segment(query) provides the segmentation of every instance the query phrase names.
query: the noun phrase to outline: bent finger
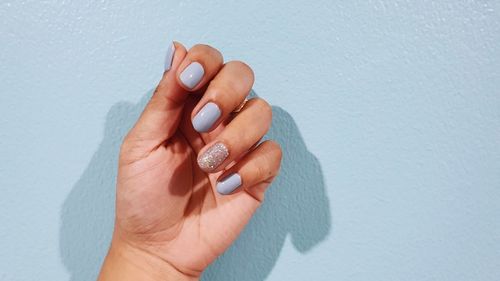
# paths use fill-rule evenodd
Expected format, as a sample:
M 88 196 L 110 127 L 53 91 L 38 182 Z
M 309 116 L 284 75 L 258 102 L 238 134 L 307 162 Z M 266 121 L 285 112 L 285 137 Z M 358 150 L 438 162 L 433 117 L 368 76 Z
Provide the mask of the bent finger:
M 272 116 L 272 110 L 269 104 L 261 98 L 255 98 L 248 101 L 243 109 L 231 120 L 214 140 L 203 148 L 198 155 L 198 165 L 205 172 L 212 173 L 223 170 L 229 164 L 248 151 L 263 137 L 270 127 Z
M 222 54 L 216 49 L 208 45 L 198 44 L 191 48 L 177 70 L 177 79 L 180 85 L 186 90 L 192 92 L 199 90 L 201 88 L 216 75 L 222 66 L 223 62 Z
M 216 188 L 219 194 L 226 195 L 241 191 L 245 191 L 258 200 L 262 201 L 265 189 L 271 182 L 279 172 L 282 155 L 280 145 L 273 141 L 269 140 L 262 143 L 253 150 L 247 154 L 231 168 L 222 174 L 217 182 Z M 268 183 L 261 186 L 260 183 Z

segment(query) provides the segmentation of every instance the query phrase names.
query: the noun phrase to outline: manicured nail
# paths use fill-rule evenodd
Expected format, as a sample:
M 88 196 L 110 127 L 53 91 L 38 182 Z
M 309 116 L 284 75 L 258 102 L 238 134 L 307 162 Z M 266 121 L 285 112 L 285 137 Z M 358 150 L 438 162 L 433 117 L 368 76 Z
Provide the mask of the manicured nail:
M 212 172 L 226 159 L 229 154 L 227 147 L 223 143 L 219 142 L 209 148 L 202 154 L 197 159 L 199 167 L 206 172 Z
M 216 188 L 219 193 L 223 195 L 227 195 L 231 193 L 242 184 L 240 175 L 237 173 L 232 173 L 217 183 Z
M 189 65 L 188 65 L 180 75 L 180 79 L 181 81 L 184 85 L 185 86 L 190 89 L 194 88 L 201 80 L 204 74 L 204 70 L 202 65 L 197 62 L 193 62 Z
M 221 112 L 219 108 L 216 103 L 210 102 L 209 102 L 196 114 L 192 121 L 192 122 L 194 129 L 198 132 L 206 132 L 210 129 L 220 116 Z
M 165 60 L 165 64 L 164 71 L 168 71 L 171 68 L 174 55 L 175 51 L 175 46 L 173 42 L 172 42 L 167 51 L 166 57 Z

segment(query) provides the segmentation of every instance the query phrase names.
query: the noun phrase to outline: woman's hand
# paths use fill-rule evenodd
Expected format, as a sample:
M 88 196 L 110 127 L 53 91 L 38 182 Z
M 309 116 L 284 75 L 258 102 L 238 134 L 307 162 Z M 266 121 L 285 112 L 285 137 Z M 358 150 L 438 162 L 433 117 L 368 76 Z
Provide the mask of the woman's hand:
M 263 200 L 265 190 L 278 173 L 281 159 L 281 148 L 273 141 L 258 143 L 270 127 L 272 114 L 270 105 L 259 97 L 244 102 L 252 87 L 254 80 L 253 71 L 246 64 L 236 61 L 224 63 L 221 53 L 208 45 L 196 45 L 188 51 L 178 42 L 169 47 L 164 75 L 142 115 L 126 137 L 121 148 L 117 185 L 115 228 L 111 247 L 100 274 L 99 280 L 196 280 L 207 266 L 229 247 L 242 230 Z M 239 113 L 232 113 L 243 104 Z

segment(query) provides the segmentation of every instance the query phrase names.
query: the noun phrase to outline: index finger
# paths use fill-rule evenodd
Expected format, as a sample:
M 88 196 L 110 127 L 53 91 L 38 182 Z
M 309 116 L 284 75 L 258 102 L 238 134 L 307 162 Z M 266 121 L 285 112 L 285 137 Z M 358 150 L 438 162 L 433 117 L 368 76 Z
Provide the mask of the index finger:
M 192 47 L 188 52 L 182 63 L 180 65 L 176 73 L 178 83 L 187 91 L 193 92 L 201 88 L 214 77 L 221 68 L 223 64 L 223 58 L 220 52 L 216 49 L 207 45 L 198 44 Z

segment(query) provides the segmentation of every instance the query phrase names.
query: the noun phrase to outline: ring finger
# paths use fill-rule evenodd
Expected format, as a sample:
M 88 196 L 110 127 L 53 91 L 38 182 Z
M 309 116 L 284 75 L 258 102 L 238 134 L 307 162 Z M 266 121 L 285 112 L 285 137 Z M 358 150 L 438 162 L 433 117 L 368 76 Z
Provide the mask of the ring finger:
M 272 118 L 272 110 L 269 104 L 262 99 L 255 98 L 248 101 L 245 106 L 212 142 L 208 143 L 200 152 L 198 156 L 198 165 L 203 171 L 213 173 L 221 170 L 233 161 L 246 152 L 263 137 L 268 130 L 270 126 Z

